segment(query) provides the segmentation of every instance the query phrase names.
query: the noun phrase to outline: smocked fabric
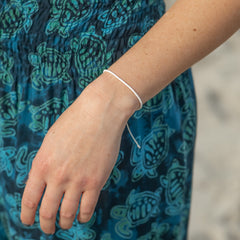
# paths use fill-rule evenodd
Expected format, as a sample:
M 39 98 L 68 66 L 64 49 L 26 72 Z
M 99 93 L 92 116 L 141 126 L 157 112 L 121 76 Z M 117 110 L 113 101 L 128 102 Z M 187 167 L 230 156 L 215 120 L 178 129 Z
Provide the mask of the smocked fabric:
M 194 143 L 196 131 L 196 103 L 191 71 L 187 70 L 147 103 L 131 117 L 128 123 L 141 148 L 137 148 L 126 129 L 123 133 L 119 155 L 113 170 L 101 193 L 94 215 L 88 223 L 82 225 L 75 219 L 71 230 L 62 230 L 58 224 L 59 216 L 57 216 L 55 235 L 46 235 L 40 230 L 38 211 L 33 226 L 25 226 L 20 222 L 21 199 L 27 177 L 33 160 L 49 128 L 61 114 L 81 93 L 83 89 L 137 42 L 156 22 L 164 13 L 164 3 L 159 0 L 0 0 L 0 240 L 18 240 L 47 239 L 80 240 L 120 240 L 124 239 L 135 240 L 182 240 L 186 239 L 190 207 Z

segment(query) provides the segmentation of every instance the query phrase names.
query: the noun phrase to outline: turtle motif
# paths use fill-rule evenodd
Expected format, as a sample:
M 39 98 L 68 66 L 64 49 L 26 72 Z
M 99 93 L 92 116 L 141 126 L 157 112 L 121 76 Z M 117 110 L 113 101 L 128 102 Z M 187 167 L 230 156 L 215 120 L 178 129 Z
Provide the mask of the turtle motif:
M 162 115 L 154 121 L 151 132 L 144 138 L 141 144 L 141 150 L 135 146 L 132 151 L 130 161 L 131 165 L 135 167 L 132 172 L 132 181 L 134 182 L 138 181 L 145 175 L 150 178 L 154 178 L 158 176 L 157 169 L 168 155 L 169 147 L 169 137 L 173 134 L 174 130 L 170 129 L 168 125 L 163 123 Z M 140 138 L 137 138 L 137 141 L 140 142 Z
M 17 95 L 16 92 L 10 92 L 0 97 L 0 146 L 2 146 L 2 136 L 7 137 L 11 137 L 15 135 L 16 134 L 15 130 L 15 126 L 17 122 L 17 114 L 22 112 L 25 108 L 26 104 L 26 102 L 21 100 L 22 98 L 22 89 L 19 85 L 17 91 Z
M 12 0 L 7 4 L 6 4 L 0 12 L 0 40 L 7 39 L 13 37 L 19 32 L 23 29 L 24 29 L 26 33 L 28 32 L 32 25 L 32 18 L 31 20 L 32 15 L 38 11 L 38 5 L 37 0 L 30 0 L 26 1 L 20 0 Z
M 116 164 L 115 164 L 111 174 L 104 186 L 103 189 L 104 190 L 106 190 L 109 186 L 111 183 L 112 182 L 114 183 L 112 184 L 117 184 L 120 180 L 121 176 L 121 172 L 118 168 L 119 164 L 120 165 L 124 158 L 124 152 L 122 151 L 120 151 L 117 159 Z
M 166 214 L 171 215 L 175 215 L 177 214 L 183 209 L 184 205 L 184 197 L 186 185 L 186 180 L 188 173 L 188 169 L 187 171 L 186 167 L 180 165 L 178 160 L 174 159 L 171 167 L 168 171 L 166 176 L 161 176 L 160 179 L 161 187 L 162 185 L 164 189 L 165 187 L 165 192 L 166 202 L 168 206 L 165 211 Z
M 192 150 L 195 141 L 196 133 L 196 114 L 195 109 L 192 102 L 190 102 L 183 106 L 182 112 L 186 112 L 187 115 L 183 123 L 182 130 L 183 128 L 183 141 L 181 145 L 178 150 L 178 152 L 185 154 Z
M 71 49 L 73 50 L 74 54 L 74 62 L 76 67 L 79 74 L 83 76 L 88 76 L 93 74 L 93 72 L 96 77 L 102 72 L 102 69 L 110 63 L 113 51 L 114 50 L 110 51 L 107 52 L 107 45 L 105 41 L 102 37 L 102 36 L 95 34 L 97 33 L 91 32 L 93 33 L 82 33 L 79 38 L 73 38 L 71 41 Z M 90 81 L 95 80 L 93 79 L 88 79 L 89 82 L 85 83 L 86 82 L 79 82 L 81 86 L 82 87 L 86 86 Z
M 71 51 L 62 53 L 57 50 L 53 48 L 47 48 L 46 42 L 44 42 L 39 45 L 37 49 L 37 53 L 30 53 L 28 57 L 30 62 L 34 67 L 34 68 L 31 74 L 32 85 L 34 89 L 39 90 L 43 90 L 44 85 L 54 84 L 61 81 L 67 83 L 73 80 L 72 79 L 68 72 L 70 65 Z
M 15 156 L 16 149 L 13 147 L 0 147 L 0 173 L 5 171 L 7 175 L 7 176 L 11 176 L 13 173 L 13 167 L 11 161 L 13 161 Z
M 67 108 L 69 104 L 67 91 L 64 91 L 64 95 L 63 99 L 58 99 L 60 98 L 55 97 L 49 100 L 42 104 L 42 105 L 38 106 L 30 105 L 29 109 L 32 115 L 32 121 L 29 126 L 32 131 L 35 132 L 39 131 L 43 131 L 44 134 L 46 134 L 51 125 L 56 121 L 63 111 Z
M 141 110 L 135 112 L 137 113 L 134 114 L 134 118 L 138 119 L 142 117 L 145 113 L 152 113 L 156 112 L 161 111 L 164 113 L 166 113 L 173 105 L 173 103 L 172 90 L 170 85 L 169 84 L 166 88 L 144 104 Z
M 8 57 L 7 53 L 4 51 L 0 49 L 0 82 L 1 80 L 0 84 L 3 84 L 11 86 L 13 84 L 14 80 L 12 75 L 11 72 L 10 72 L 14 64 L 14 61 L 12 57 Z
M 164 240 L 164 235 L 168 232 L 169 228 L 169 224 L 165 223 L 161 224 L 154 222 L 153 224 L 152 222 L 151 228 L 151 232 L 150 232 L 145 235 L 138 238 L 136 239 L 139 240 Z
M 30 172 L 32 162 L 37 152 L 37 150 L 35 150 L 31 152 L 28 154 L 28 148 L 27 146 L 24 146 L 20 147 L 17 153 L 15 162 L 16 176 L 16 183 L 17 187 L 22 188 L 24 188 L 26 183 L 26 180 L 28 176 L 29 170 Z
M 0 147 L 2 144 L 2 136 L 9 137 L 14 136 L 16 132 L 15 131 L 14 126 L 16 125 L 17 121 L 16 116 L 17 118 L 16 99 L 16 94 L 13 92 L 9 92 L 0 98 Z
M 131 228 L 132 228 L 147 222 L 151 217 L 156 217 L 160 212 L 159 205 L 161 197 L 160 195 L 162 191 L 159 187 L 155 192 L 150 191 L 146 191 L 138 193 L 136 193 L 135 189 L 132 190 L 127 199 L 125 205 L 117 205 L 112 208 L 110 213 L 112 218 L 119 219 L 115 226 L 115 230 L 117 234 L 123 238 L 128 239 L 132 237 L 132 232 Z
M 92 0 L 87 0 L 89 1 L 83 0 L 52 0 L 50 1 L 52 6 L 51 11 L 51 19 L 49 20 L 45 30 L 45 34 L 49 35 L 55 32 L 59 32 L 58 33 L 61 37 L 65 38 L 69 36 L 69 32 L 73 29 L 78 25 L 82 24 L 88 20 L 91 16 L 93 12 L 93 9 L 92 4 L 93 6 Z
M 132 16 L 132 12 L 140 8 L 141 6 L 141 1 L 137 0 L 138 1 L 132 0 L 123 0 L 121 1 L 115 1 L 113 5 L 110 10 L 107 10 L 103 12 L 103 13 L 99 15 L 98 20 L 102 21 L 103 22 L 103 26 L 102 30 L 104 35 L 112 33 L 114 29 L 115 29 L 127 23 L 129 17 Z
M 59 227 L 59 230 L 55 233 L 56 237 L 61 238 L 59 239 L 70 240 L 76 239 L 81 240 L 94 240 L 96 237 L 96 232 L 92 229 L 91 228 L 94 223 L 96 220 L 96 214 L 94 214 L 90 221 L 86 223 L 82 224 L 78 224 L 80 223 L 75 219 L 73 223 L 73 226 L 67 231 L 60 228 L 60 226 L 57 227 Z M 59 222 L 59 219 L 57 219 L 57 222 Z M 58 223 L 56 224 L 58 225 Z

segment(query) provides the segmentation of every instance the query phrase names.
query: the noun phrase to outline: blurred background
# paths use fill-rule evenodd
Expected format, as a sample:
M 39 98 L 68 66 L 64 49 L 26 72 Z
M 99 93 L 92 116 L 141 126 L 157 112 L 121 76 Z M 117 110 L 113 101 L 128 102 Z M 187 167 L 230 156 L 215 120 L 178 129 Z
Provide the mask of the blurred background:
M 197 139 L 195 153 L 194 178 L 193 185 L 192 211 L 191 213 L 189 233 L 189 240 L 240 240 L 240 30 L 230 38 L 230 39 L 204 59 L 193 66 L 193 72 L 195 83 L 198 102 L 198 122 Z
M 189 240 L 240 240 L 240 30 L 226 42 L 205 58 L 193 66 L 193 72 L 198 102 L 198 124 L 197 139 L 195 151 L 195 157 L 193 187 L 191 212 L 189 230 Z M 166 0 L 167 9 L 173 4 L 175 0 Z

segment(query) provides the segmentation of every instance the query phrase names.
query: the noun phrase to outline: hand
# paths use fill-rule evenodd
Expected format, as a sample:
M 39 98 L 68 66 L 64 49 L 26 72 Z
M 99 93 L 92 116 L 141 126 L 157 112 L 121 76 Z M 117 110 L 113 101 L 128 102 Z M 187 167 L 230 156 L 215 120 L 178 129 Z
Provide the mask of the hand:
M 108 178 L 115 164 L 119 151 L 121 136 L 128 119 L 138 106 L 138 102 L 125 86 L 117 80 L 105 73 L 88 86 L 76 100 L 59 118 L 48 131 L 40 148 L 33 162 L 29 177 L 23 195 L 22 202 L 21 219 L 24 224 L 33 225 L 37 208 L 44 191 L 45 191 L 40 208 L 40 225 L 43 231 L 48 234 L 53 234 L 55 230 L 56 215 L 60 206 L 60 220 L 59 224 L 64 229 L 68 229 L 71 227 L 77 211 L 81 196 L 80 211 L 78 217 L 79 222 L 85 222 L 89 221 L 93 213 L 101 190 Z M 63 196 L 63 202 L 59 205 Z

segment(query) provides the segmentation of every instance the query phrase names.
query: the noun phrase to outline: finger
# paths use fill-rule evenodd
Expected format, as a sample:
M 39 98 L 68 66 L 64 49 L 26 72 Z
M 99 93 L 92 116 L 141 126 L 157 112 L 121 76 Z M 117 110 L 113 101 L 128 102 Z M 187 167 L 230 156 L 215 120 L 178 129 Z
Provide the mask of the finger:
M 78 189 L 72 188 L 74 189 L 68 190 L 66 191 L 61 205 L 60 214 L 60 218 L 59 223 L 62 229 L 70 229 L 75 218 L 76 214 L 79 204 L 81 193 L 81 191 L 76 190 Z
M 80 204 L 80 211 L 78 216 L 78 220 L 83 223 L 88 222 L 91 218 L 93 214 L 98 200 L 99 194 L 101 192 L 93 190 L 91 191 L 87 191 L 82 194 L 82 196 Z
M 52 184 L 48 184 L 44 195 L 42 201 L 39 213 L 41 230 L 42 229 L 46 234 L 53 234 L 55 231 L 56 214 L 57 214 L 61 199 L 63 195 L 63 191 L 56 186 Z
M 46 185 L 45 182 L 36 175 L 34 175 L 31 171 L 31 173 L 25 187 L 22 199 L 21 206 L 21 219 L 22 223 L 28 225 L 33 225 L 37 208 L 37 207 L 41 198 Z

